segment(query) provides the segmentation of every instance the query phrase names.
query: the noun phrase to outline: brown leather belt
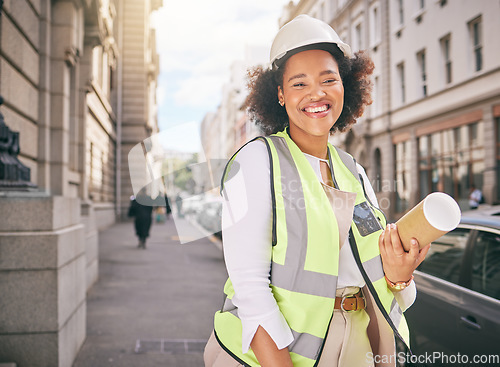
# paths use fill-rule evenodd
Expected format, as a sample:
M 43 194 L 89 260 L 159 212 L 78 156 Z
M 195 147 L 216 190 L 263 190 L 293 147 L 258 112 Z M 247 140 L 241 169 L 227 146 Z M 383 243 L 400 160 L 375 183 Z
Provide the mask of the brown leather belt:
M 361 289 L 359 292 L 353 295 L 346 297 L 335 297 L 335 303 L 334 308 L 339 309 L 343 311 L 348 312 L 360 310 L 366 308 L 366 303 L 363 295 Z

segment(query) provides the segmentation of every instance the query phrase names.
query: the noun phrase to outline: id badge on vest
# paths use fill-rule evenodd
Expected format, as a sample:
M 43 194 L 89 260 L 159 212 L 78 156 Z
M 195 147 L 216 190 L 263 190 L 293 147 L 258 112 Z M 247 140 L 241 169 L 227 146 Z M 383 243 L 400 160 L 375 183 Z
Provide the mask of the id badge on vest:
M 360 235 L 364 237 L 382 229 L 383 228 L 380 222 L 373 212 L 371 208 L 366 201 L 359 204 L 354 207 L 353 220 L 357 227 Z

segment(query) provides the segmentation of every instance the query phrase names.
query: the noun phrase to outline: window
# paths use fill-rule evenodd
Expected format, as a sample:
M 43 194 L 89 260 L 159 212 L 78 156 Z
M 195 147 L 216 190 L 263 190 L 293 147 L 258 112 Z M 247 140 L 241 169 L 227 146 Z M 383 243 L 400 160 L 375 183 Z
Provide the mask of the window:
M 426 97 L 427 95 L 426 65 L 425 50 L 423 50 L 418 53 L 417 54 L 417 60 L 419 67 L 419 74 L 421 89 L 421 97 Z
M 97 46 L 93 48 L 92 53 L 92 67 L 93 81 L 97 83 L 100 87 L 102 83 L 102 69 L 103 65 L 102 58 L 103 57 L 102 52 L 102 48 L 101 46 Z
M 79 153 L 79 126 L 80 122 L 78 114 L 78 101 L 79 91 L 77 87 L 78 74 L 75 68 L 71 67 L 69 70 L 70 79 L 69 86 L 69 109 L 70 113 L 69 120 L 70 118 L 69 127 L 69 135 L 70 139 L 69 146 L 69 168 L 74 171 L 79 171 L 79 159 L 78 161 Z
M 114 86 L 115 80 L 115 71 L 113 67 L 111 66 L 109 66 L 109 82 L 110 92 L 112 92 L 115 88 L 115 84 Z
M 347 35 L 348 31 L 345 29 L 343 29 L 339 35 L 341 40 L 345 42 L 347 42 L 348 38 Z
M 429 136 L 423 136 L 418 139 L 419 155 L 419 177 L 420 197 L 425 197 L 431 192 L 435 191 L 432 179 L 432 169 L 430 149 L 429 150 L 430 141 Z
M 370 13 L 370 35 L 369 33 L 370 39 L 370 45 L 371 47 L 375 47 L 380 43 L 381 39 L 381 34 L 380 27 L 381 29 L 380 14 L 378 4 L 371 6 Z
M 102 187 L 103 179 L 103 168 L 102 164 L 103 160 L 103 152 L 97 149 L 96 148 L 95 144 L 93 144 L 92 154 L 93 156 L 93 164 L 92 162 L 93 170 L 92 176 L 93 178 L 93 187 L 96 193 L 101 191 Z
M 399 82 L 400 96 L 400 100 L 402 104 L 404 104 L 406 100 L 405 95 L 405 78 L 404 63 L 401 63 L 397 65 L 397 71 Z
M 362 23 L 361 21 L 354 25 L 354 38 L 353 43 L 354 49 L 355 51 L 362 50 L 363 48 L 363 30 Z
M 425 13 L 425 0 L 418 0 L 414 2 L 416 6 L 415 9 L 415 11 L 414 18 L 417 24 L 419 24 L 422 22 L 424 11 Z
M 105 96 L 109 98 L 109 86 L 108 84 L 110 79 L 109 78 L 109 64 L 108 59 L 109 55 L 106 51 L 102 53 L 101 68 L 100 66 L 101 74 L 101 82 L 100 86 Z
M 472 184 L 481 189 L 483 184 L 483 172 L 485 167 L 484 156 L 484 125 L 481 121 L 475 123 L 441 131 L 432 134 L 419 137 L 418 141 L 419 151 L 419 178 L 420 198 L 422 199 L 428 194 L 435 191 L 445 192 L 456 199 L 462 207 L 468 207 L 468 200 L 469 190 Z
M 427 254 L 426 258 L 418 268 L 418 270 L 456 284 L 458 284 L 460 275 L 460 270 L 465 250 L 470 234 L 470 229 L 458 228 L 441 237 L 437 240 L 433 242 L 431 248 Z
M 475 123 L 470 125 L 469 124 L 470 134 L 470 140 L 468 149 L 470 154 L 469 167 L 469 183 L 468 189 L 473 185 L 481 189 L 483 185 L 483 173 L 485 169 L 484 154 L 484 123 Z
M 403 0 L 397 0 L 398 17 L 399 21 L 399 25 L 403 25 L 404 23 L 404 13 Z
M 372 98 L 373 102 L 371 106 L 371 116 L 374 117 L 378 116 L 380 113 L 380 105 L 381 105 L 379 100 L 380 98 L 380 79 L 377 75 L 374 79 L 373 94 Z
M 381 152 L 379 148 L 378 147 L 375 151 L 374 155 L 375 161 L 375 191 L 377 192 L 381 192 L 382 190 L 382 161 Z
M 473 62 L 473 70 L 476 72 L 482 70 L 483 66 L 482 49 L 482 28 L 481 17 L 479 17 L 469 23 L 469 30 L 472 48 Z
M 411 186 L 410 167 L 411 163 L 410 144 L 408 140 L 394 145 L 395 155 L 395 165 L 396 178 L 395 183 L 396 205 L 396 212 L 401 213 L 409 209 L 411 190 Z
M 89 187 L 89 191 L 92 191 L 94 187 L 94 178 L 95 174 L 94 171 L 95 167 L 94 164 L 94 160 L 95 150 L 93 142 L 89 142 L 87 154 L 87 158 L 86 162 L 87 168 L 87 178 Z
M 500 300 L 500 235 L 489 232 L 480 232 L 475 243 L 472 266 L 472 279 L 471 286 L 472 290 L 479 292 L 483 294 Z
M 337 9 L 337 1 L 335 0 L 330 0 L 330 11 L 333 15 Z
M 451 44 L 451 35 L 449 34 L 439 40 L 440 41 L 442 58 L 443 62 L 443 72 L 445 84 L 448 84 L 452 82 L 452 73 L 451 50 L 450 51 Z

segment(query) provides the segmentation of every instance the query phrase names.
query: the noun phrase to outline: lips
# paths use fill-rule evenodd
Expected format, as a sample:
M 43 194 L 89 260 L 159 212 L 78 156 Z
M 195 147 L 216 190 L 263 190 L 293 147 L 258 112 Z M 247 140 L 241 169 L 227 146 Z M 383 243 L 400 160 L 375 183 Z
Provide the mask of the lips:
M 307 116 L 315 118 L 321 118 L 327 115 L 331 108 L 331 105 L 323 102 L 324 103 L 320 103 L 310 104 L 302 109 L 302 110 Z

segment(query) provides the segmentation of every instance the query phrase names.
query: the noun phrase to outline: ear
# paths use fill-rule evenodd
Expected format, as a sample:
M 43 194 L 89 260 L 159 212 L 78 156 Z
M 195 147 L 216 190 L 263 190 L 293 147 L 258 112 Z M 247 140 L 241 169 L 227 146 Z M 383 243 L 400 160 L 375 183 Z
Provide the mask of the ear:
M 283 107 L 284 103 L 284 94 L 282 89 L 281 86 L 278 86 L 278 98 L 279 102 Z

